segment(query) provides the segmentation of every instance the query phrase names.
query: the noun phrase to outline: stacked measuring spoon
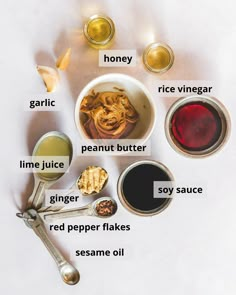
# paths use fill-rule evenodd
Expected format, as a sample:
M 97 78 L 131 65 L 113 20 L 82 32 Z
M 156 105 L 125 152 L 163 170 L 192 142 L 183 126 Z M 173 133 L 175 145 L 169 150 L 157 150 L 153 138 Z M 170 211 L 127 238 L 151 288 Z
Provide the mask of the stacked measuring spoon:
M 110 217 L 116 213 L 117 209 L 117 204 L 115 200 L 109 197 L 102 197 L 82 207 L 63 210 L 63 207 L 52 207 L 54 206 L 43 207 L 45 196 L 45 190 L 51 187 L 64 173 L 41 173 L 35 172 L 34 177 L 35 183 L 32 195 L 29 197 L 26 209 L 24 212 L 18 213 L 16 215 L 24 220 L 26 225 L 31 228 L 44 244 L 56 263 L 60 274 L 64 282 L 70 285 L 78 284 L 80 277 L 79 271 L 74 266 L 70 264 L 60 252 L 57 247 L 53 244 L 48 235 L 45 228 L 44 222 L 49 222 L 64 218 L 83 216 L 91 216 L 103 218 Z M 63 151 L 63 156 L 68 156 L 70 165 L 73 153 L 72 143 L 64 133 L 53 131 L 42 136 L 36 144 L 33 153 L 33 157 L 39 154 L 40 149 L 40 156 L 61 156 L 57 152 L 56 155 L 52 152 L 53 148 L 51 146 L 54 141 L 56 144 L 56 151 Z M 50 145 L 50 150 L 45 149 Z M 57 146 L 61 143 L 61 148 Z M 42 152 L 43 149 L 46 153 Z

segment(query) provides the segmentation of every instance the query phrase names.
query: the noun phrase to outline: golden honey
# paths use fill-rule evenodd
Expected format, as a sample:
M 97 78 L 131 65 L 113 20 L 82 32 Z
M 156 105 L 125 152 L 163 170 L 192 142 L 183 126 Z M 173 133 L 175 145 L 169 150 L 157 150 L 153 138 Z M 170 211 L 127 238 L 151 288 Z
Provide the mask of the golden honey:
M 163 73 L 170 69 L 173 64 L 174 59 L 174 55 L 172 50 L 168 45 L 159 43 L 153 43 L 148 46 L 145 50 L 143 54 L 143 60 L 144 64 L 148 70 L 149 70 L 156 73 Z
M 95 16 L 90 17 L 86 24 L 84 26 L 84 34 L 89 44 L 93 47 L 97 49 L 101 49 L 109 47 L 112 43 L 113 37 L 114 39 L 115 27 L 113 22 L 109 17 L 98 15 L 93 15 Z

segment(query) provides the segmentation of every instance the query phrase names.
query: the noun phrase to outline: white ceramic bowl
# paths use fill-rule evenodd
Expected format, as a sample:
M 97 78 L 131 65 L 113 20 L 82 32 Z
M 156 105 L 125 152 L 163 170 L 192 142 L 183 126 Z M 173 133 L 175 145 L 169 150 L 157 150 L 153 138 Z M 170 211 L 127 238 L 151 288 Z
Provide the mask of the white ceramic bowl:
M 93 90 L 96 92 L 112 91 L 116 91 L 113 87 L 124 89 L 130 101 L 137 111 L 140 117 L 133 131 L 128 135 L 127 139 L 138 139 L 136 144 L 142 145 L 148 140 L 154 128 L 155 122 L 156 113 L 155 109 L 155 105 L 152 98 L 150 93 L 142 83 L 135 79 L 127 75 L 113 73 L 115 74 L 108 74 L 100 76 L 96 78 L 90 82 L 83 88 L 78 97 L 75 108 L 75 122 L 82 139 L 88 139 L 88 135 L 84 129 L 83 124 L 86 120 L 86 115 L 80 112 L 80 105 L 83 98 L 89 94 Z

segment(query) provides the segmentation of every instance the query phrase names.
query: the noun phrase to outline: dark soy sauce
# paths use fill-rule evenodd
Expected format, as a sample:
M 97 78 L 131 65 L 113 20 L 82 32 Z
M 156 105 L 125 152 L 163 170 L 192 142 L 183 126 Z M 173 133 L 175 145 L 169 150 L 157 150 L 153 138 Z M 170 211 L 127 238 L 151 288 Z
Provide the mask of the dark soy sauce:
M 162 198 L 154 198 L 153 193 L 154 181 L 171 181 L 171 180 L 167 173 L 163 169 L 158 167 L 153 164 L 141 164 L 134 167 L 128 172 L 124 178 L 122 187 L 125 201 L 135 209 L 139 211 L 146 212 L 148 213 L 153 211 L 157 211 L 170 201 L 170 199 Z

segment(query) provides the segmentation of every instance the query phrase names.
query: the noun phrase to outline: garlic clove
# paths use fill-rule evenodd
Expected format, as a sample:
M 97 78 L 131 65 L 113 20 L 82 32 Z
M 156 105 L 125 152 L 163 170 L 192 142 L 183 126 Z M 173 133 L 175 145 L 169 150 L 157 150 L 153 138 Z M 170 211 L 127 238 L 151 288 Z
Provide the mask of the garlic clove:
M 57 68 L 61 70 L 66 70 L 69 64 L 71 55 L 71 48 L 68 48 L 58 59 L 56 63 Z
M 57 70 L 53 68 L 46 66 L 37 66 L 37 70 L 38 72 L 41 76 L 46 86 L 47 90 L 47 92 L 54 92 L 56 89 L 59 82 L 59 76 Z

